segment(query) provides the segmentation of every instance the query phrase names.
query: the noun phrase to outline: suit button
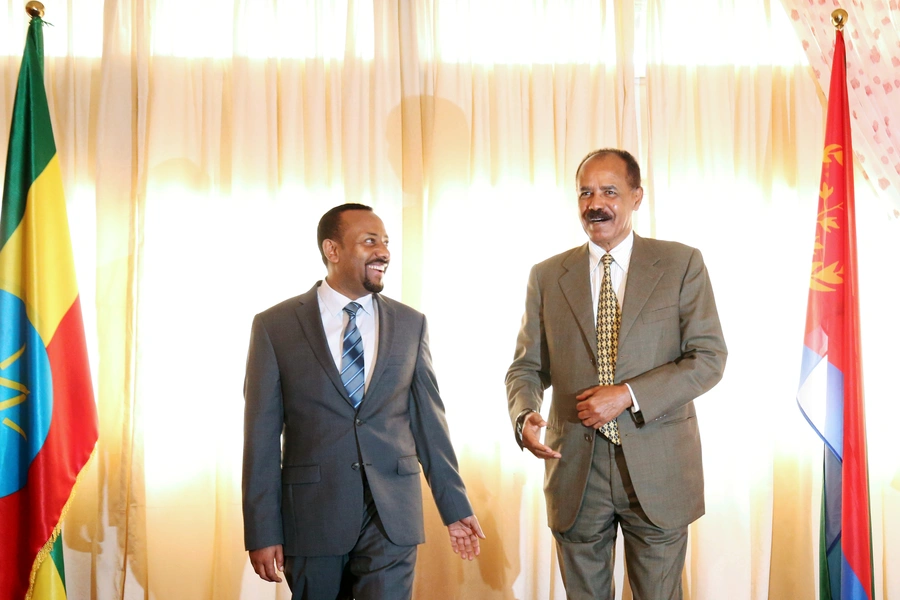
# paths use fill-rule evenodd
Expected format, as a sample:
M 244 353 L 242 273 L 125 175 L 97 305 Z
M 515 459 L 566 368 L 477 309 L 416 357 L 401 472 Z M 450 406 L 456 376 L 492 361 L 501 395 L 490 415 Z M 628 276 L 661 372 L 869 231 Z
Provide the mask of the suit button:
M 357 426 L 361 426 L 363 425 L 363 421 L 362 420 L 357 418 L 355 421 L 355 423 Z
M 585 434 L 584 437 L 586 441 L 590 442 L 594 436 L 591 434 Z
M 351 469 L 358 471 L 360 468 L 360 464 L 358 463 L 354 463 L 351 465 Z

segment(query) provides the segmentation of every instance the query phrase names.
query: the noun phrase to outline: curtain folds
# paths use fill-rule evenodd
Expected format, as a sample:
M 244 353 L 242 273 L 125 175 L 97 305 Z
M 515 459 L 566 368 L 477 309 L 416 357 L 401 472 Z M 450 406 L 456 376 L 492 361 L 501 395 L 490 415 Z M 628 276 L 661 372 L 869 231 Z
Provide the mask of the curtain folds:
M 773 1 L 695 0 L 689 12 L 672 2 L 615 0 L 465 0 L 375 1 L 198 0 L 189 6 L 169 0 L 79 0 L 79 4 L 47 1 L 46 78 L 67 199 L 102 429 L 98 452 L 79 488 L 64 528 L 69 597 L 97 599 L 287 599 L 287 588 L 260 581 L 243 552 L 240 495 L 244 361 L 253 314 L 307 289 L 325 274 L 315 243 L 316 222 L 327 209 L 346 200 L 371 204 L 386 223 L 393 255 L 385 293 L 427 313 L 432 351 L 463 476 L 488 538 L 476 563 L 455 559 L 433 504 L 425 492 L 427 543 L 419 549 L 415 598 L 564 599 L 545 511 L 542 464 L 515 446 L 502 382 L 514 350 L 531 265 L 585 241 L 575 209 L 574 170 L 589 149 L 620 146 L 640 156 L 647 196 L 635 222 L 638 233 L 700 247 L 713 279 L 731 357 L 722 383 L 697 403 L 704 445 L 707 515 L 693 525 L 684 581 L 688 599 L 812 598 L 815 581 L 821 446 L 795 404 L 823 137 L 824 105 L 789 19 Z M 888 424 L 899 419 L 890 350 L 899 333 L 891 301 L 900 291 L 894 257 L 900 255 L 900 222 L 870 200 L 882 192 L 865 156 L 874 189 L 858 178 L 860 277 L 873 505 L 877 596 L 900 599 L 900 579 L 886 567 L 900 555 L 900 464 Z M 26 20 L 20 3 L 9 1 L 0 15 L 0 137 L 6 139 Z M 616 574 L 618 598 L 631 598 L 620 560 Z M 700 11 L 709 19 L 701 30 L 689 18 Z

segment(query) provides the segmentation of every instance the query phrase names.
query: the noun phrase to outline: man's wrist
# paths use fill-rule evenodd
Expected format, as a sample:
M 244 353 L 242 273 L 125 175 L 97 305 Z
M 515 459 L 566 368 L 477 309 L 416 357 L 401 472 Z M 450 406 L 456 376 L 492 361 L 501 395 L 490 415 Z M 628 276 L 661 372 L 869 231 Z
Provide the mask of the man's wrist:
M 520 443 L 523 441 L 523 433 L 524 425 L 528 415 L 536 411 L 532 410 L 534 409 L 527 408 L 522 411 L 518 414 L 516 421 L 516 436 Z
M 640 407 L 635 396 L 633 391 L 631 387 L 628 383 L 622 383 L 627 388 L 629 396 L 629 402 L 627 406 L 632 413 L 636 413 L 640 412 Z

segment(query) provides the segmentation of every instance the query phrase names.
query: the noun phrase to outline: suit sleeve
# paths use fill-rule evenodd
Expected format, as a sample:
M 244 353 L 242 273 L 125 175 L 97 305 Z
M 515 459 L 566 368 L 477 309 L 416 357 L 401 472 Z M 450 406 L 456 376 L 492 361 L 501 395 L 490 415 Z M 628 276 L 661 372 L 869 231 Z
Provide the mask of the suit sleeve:
M 517 418 L 526 410 L 539 411 L 542 404 L 544 391 L 550 384 L 550 360 L 542 313 L 542 295 L 537 265 L 530 272 L 526 296 L 526 307 L 517 340 L 514 358 L 505 379 L 510 417 L 515 431 Z
M 711 283 L 700 252 L 694 248 L 689 258 L 679 297 L 679 313 L 681 354 L 668 363 L 663 364 L 627 381 L 639 403 L 644 422 L 650 422 L 686 404 L 711 389 L 722 378 L 727 355 L 727 351 L 718 315 Z
M 444 406 L 440 397 L 429 348 L 427 324 L 423 316 L 418 352 L 410 394 L 410 408 L 411 426 L 416 445 L 417 454 L 443 522 L 447 525 L 474 514 L 466 494 L 465 486 L 459 473 L 457 459 L 450 439 Z
M 281 436 L 284 419 L 279 370 L 273 346 L 261 316 L 257 315 L 253 322 L 244 385 L 245 405 L 242 492 L 245 546 L 248 551 L 283 543 L 281 507 Z

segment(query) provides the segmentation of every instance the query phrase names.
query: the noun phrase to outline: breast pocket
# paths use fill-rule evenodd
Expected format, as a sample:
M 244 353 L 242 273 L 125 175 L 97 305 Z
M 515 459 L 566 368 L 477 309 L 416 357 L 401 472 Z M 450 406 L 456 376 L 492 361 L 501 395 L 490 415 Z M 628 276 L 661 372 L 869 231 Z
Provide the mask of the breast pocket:
M 677 304 L 675 305 L 667 306 L 643 312 L 641 316 L 643 323 L 647 324 L 661 321 L 667 319 L 678 318 L 679 314 L 679 310 Z
M 392 355 L 387 358 L 386 366 L 391 366 L 400 367 L 407 366 L 414 366 L 416 358 L 414 355 L 407 355 Z

